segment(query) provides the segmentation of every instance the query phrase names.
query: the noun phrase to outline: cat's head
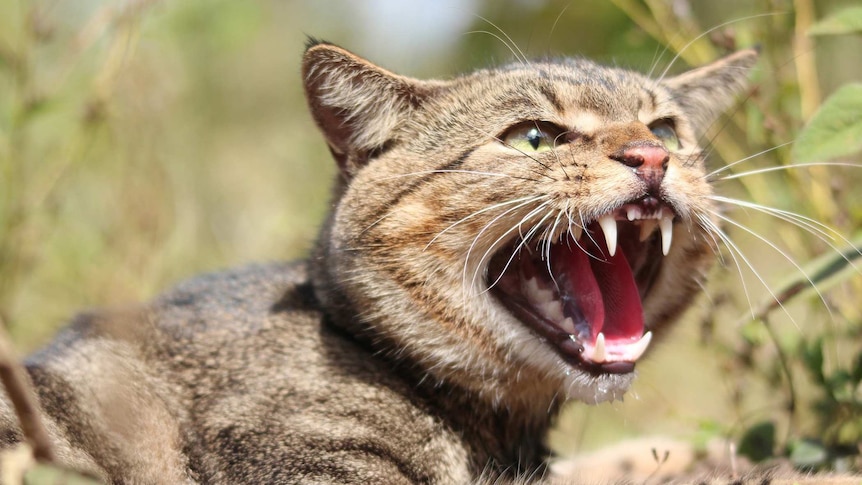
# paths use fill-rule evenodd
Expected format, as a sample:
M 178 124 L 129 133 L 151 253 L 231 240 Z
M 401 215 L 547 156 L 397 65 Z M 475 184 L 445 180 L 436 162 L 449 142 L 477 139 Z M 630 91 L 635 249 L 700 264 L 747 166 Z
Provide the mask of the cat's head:
M 422 81 L 393 74 L 336 46 L 312 42 L 304 57 L 303 73 L 308 102 L 343 175 L 330 225 L 322 243 L 324 299 L 345 300 L 356 315 L 342 324 L 384 346 L 382 350 L 419 366 L 432 379 L 451 382 L 506 405 L 546 402 L 558 395 L 594 402 L 620 397 L 630 385 L 635 363 L 690 303 L 714 258 L 717 243 L 709 228 L 717 223 L 698 138 L 746 85 L 746 75 L 758 55 L 746 50 L 681 75 L 655 80 L 635 72 L 572 59 L 513 64 L 479 71 L 447 81 Z

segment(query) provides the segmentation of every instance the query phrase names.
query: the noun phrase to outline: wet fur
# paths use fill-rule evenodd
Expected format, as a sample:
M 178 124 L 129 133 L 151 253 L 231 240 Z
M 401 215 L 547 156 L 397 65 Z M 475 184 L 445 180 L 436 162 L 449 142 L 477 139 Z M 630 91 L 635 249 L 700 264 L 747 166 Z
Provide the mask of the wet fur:
M 81 315 L 47 347 L 26 361 L 62 462 L 116 483 L 464 483 L 545 477 L 548 452 L 542 441 L 561 404 L 571 398 L 593 403 L 622 397 L 635 375 L 599 375 L 569 365 L 489 294 L 483 272 L 490 256 L 523 229 L 538 241 L 542 235 L 555 235 L 644 194 L 645 186 L 631 169 L 607 157 L 633 141 L 656 139 L 645 125 L 656 119 L 673 118 L 684 148 L 672 156 L 662 193 L 678 214 L 673 247 L 644 306 L 646 326 L 659 337 L 688 305 L 714 259 L 714 237 L 703 221 L 716 222 L 697 138 L 742 89 L 757 54 L 745 50 L 698 70 L 658 82 L 632 72 L 569 59 L 514 64 L 443 81 L 421 81 L 392 74 L 336 46 L 312 42 L 304 57 L 303 72 L 309 106 L 340 168 L 333 209 L 309 261 L 249 267 L 195 278 L 140 308 Z M 565 147 L 534 157 L 508 147 L 497 138 L 512 125 L 531 120 L 551 121 L 581 135 Z M 0 414 L 0 439 L 7 444 L 22 439 L 7 405 Z

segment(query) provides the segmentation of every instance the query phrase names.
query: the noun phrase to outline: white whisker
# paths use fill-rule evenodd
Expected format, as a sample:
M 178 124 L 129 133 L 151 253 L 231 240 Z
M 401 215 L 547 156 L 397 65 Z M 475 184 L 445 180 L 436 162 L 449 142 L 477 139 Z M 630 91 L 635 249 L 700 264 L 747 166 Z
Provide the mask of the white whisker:
M 770 152 L 794 143 L 790 142 L 786 142 L 761 151 L 726 165 L 703 176 L 702 179 L 709 179 L 718 174 L 735 166 Z M 735 174 L 729 177 L 736 178 L 740 175 Z M 724 177 L 718 180 L 726 180 L 730 178 L 728 177 Z
M 716 212 L 712 212 L 715 216 L 732 225 L 748 233 L 766 244 L 787 260 L 790 263 L 803 275 L 817 294 L 832 319 L 834 317 L 825 298 L 809 275 L 794 259 L 783 250 L 763 236 L 743 224 L 728 217 L 722 215 Z M 770 293 L 776 298 L 776 302 L 780 304 L 774 294 L 770 288 Z
M 744 294 L 748 303 L 750 312 L 753 320 L 755 317 L 755 312 L 754 307 L 746 281 L 742 273 L 742 269 L 736 254 L 739 254 L 749 269 L 753 272 L 768 291 L 772 293 L 770 288 L 737 246 L 724 231 L 711 220 L 703 216 L 698 216 L 701 226 L 710 233 L 717 237 L 725 244 L 737 270 Z
M 752 170 L 746 172 L 742 172 L 722 177 L 718 180 L 722 181 L 735 179 L 747 176 L 771 172 L 784 170 L 823 166 L 840 167 L 862 168 L 862 164 L 856 164 L 848 162 L 816 162 L 814 163 L 794 164 L 770 167 Z
M 481 269 L 485 267 L 484 261 L 502 240 L 509 236 L 509 234 L 516 230 L 520 231 L 521 226 L 530 219 L 542 211 L 550 201 L 546 201 L 528 213 L 514 226 L 506 231 L 493 242 L 478 261 L 476 267 L 470 286 L 474 287 L 477 278 Z M 519 243 L 518 248 L 523 246 L 537 229 L 543 226 L 544 222 L 552 213 L 548 213 L 533 225 L 532 229 L 527 234 L 527 239 L 522 240 L 522 243 Z M 498 283 L 518 252 L 517 250 L 512 253 L 499 277 L 482 292 L 489 290 Z M 469 252 L 466 259 L 469 260 Z
M 466 253 L 464 264 L 462 280 L 463 285 L 467 286 L 467 277 L 470 261 L 470 257 L 476 245 L 483 234 L 498 221 L 507 215 L 530 203 L 534 202 L 534 200 L 529 200 L 514 207 L 508 209 L 490 220 L 476 235 L 473 239 L 471 244 Z M 486 252 L 478 262 L 476 274 L 482 267 L 482 262 L 489 252 Z M 519 226 L 515 226 L 504 233 L 504 236 L 515 229 L 519 229 Z M 500 237 L 490 246 L 489 251 L 500 241 Z M 547 200 L 538 206 L 540 208 L 547 204 Z M 476 275 L 474 274 L 471 285 L 475 282 Z M 530 212 L 532 215 L 538 208 Z
M 768 13 L 759 14 L 738 18 L 716 25 L 705 31 L 684 45 L 672 59 L 666 68 L 656 80 L 656 85 L 662 82 L 674 64 L 679 58 L 692 44 L 719 29 L 732 24 L 743 21 L 750 20 L 762 17 L 780 15 L 785 13 L 783 12 L 772 12 Z
M 474 212 L 455 222 L 438 233 L 429 241 L 423 249 L 423 251 L 427 250 L 438 238 L 451 229 L 460 224 L 474 217 L 486 212 L 508 205 L 524 202 L 523 206 L 531 202 L 535 202 L 546 198 L 549 196 L 529 196 L 500 203 L 494 204 Z M 515 208 L 522 206 L 520 205 Z
M 852 260 L 843 251 L 829 241 L 839 240 L 848 246 L 853 247 L 856 253 L 862 255 L 862 249 L 856 248 L 853 243 L 839 232 L 829 226 L 809 217 L 789 211 L 784 210 L 749 202 L 718 196 L 710 196 L 709 198 L 716 201 L 745 208 L 749 208 L 789 223 L 811 234 L 827 245 L 837 253 L 842 255 L 843 259 L 860 274 L 862 273 Z
M 493 22 L 483 16 L 476 14 L 476 16 L 496 29 L 501 35 L 505 37 L 505 41 L 498 36 L 490 32 L 484 32 L 493 36 L 499 40 L 510 49 L 514 57 L 525 64 L 530 65 L 529 61 L 527 57 L 510 36 L 506 32 Z
M 372 182 L 378 182 L 392 180 L 407 177 L 433 174 L 444 173 L 456 173 L 507 178 L 514 178 L 524 180 L 536 181 L 537 180 L 515 176 L 503 173 L 453 169 L 440 169 L 436 170 L 419 171 L 395 175 L 373 179 Z

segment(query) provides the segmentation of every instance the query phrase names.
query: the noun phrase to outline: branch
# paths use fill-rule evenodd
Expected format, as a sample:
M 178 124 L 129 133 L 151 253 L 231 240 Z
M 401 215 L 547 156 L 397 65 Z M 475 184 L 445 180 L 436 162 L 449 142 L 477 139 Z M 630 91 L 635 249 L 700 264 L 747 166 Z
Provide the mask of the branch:
M 26 442 L 32 447 L 34 457 L 41 462 L 53 462 L 55 457 L 49 436 L 39 413 L 40 409 L 29 378 L 23 366 L 19 361 L 5 331 L 5 325 L 0 325 L 0 380 L 12 404 Z

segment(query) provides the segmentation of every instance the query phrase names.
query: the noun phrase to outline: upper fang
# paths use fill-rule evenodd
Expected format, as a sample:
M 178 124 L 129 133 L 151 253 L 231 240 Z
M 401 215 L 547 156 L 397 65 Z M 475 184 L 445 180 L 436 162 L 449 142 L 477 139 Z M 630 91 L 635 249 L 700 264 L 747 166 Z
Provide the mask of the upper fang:
M 617 225 L 615 219 L 610 215 L 606 215 L 598 218 L 598 223 L 603 231 L 610 256 L 614 256 L 616 251 L 617 241 Z
M 662 251 L 664 255 L 668 255 L 671 245 L 672 240 L 673 224 L 672 217 L 664 217 L 659 220 L 659 226 L 661 234 L 662 240 Z

